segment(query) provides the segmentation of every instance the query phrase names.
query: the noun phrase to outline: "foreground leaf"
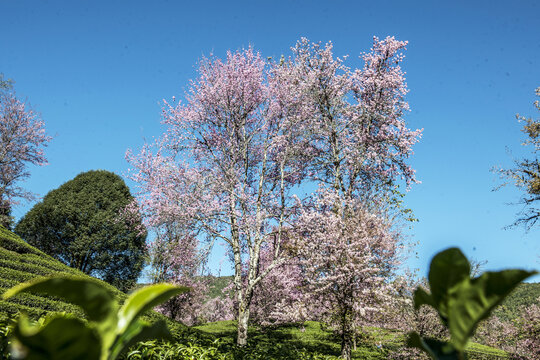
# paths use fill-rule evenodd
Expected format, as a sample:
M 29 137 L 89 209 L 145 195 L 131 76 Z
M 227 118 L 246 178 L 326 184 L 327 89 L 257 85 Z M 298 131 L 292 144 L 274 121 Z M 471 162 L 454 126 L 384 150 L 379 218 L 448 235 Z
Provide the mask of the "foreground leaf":
M 105 319 L 112 313 L 116 312 L 117 306 L 112 293 L 107 290 L 104 286 L 98 283 L 84 278 L 66 277 L 55 277 L 53 278 L 44 278 L 18 285 L 8 290 L 3 294 L 3 298 L 6 299 L 23 292 L 29 292 L 47 294 L 53 296 L 59 297 L 66 301 L 79 306 L 83 309 L 90 321 L 101 321 Z
M 424 351 L 431 356 L 434 360 L 466 360 L 467 358 L 465 354 L 461 354 L 450 344 L 446 342 L 428 338 L 424 338 L 420 337 L 417 333 L 413 332 L 409 334 L 407 341 L 407 346 L 417 348 Z
M 30 360 L 70 359 L 91 360 L 98 360 L 100 357 L 100 341 L 96 333 L 83 322 L 74 318 L 57 317 L 53 319 L 44 326 L 40 328 L 36 326 L 29 325 L 27 320 L 23 318 L 18 322 L 14 329 L 14 335 L 21 346 L 18 350 L 23 352 L 22 358 Z
M 137 343 L 140 342 L 152 339 L 171 339 L 171 335 L 164 320 L 160 320 L 150 325 L 141 321 L 135 321 L 123 334 L 114 345 L 110 352 L 110 358 L 114 359 L 126 351 Z
M 121 333 L 127 330 L 133 320 L 140 316 L 145 312 L 175 296 L 189 291 L 189 288 L 185 287 L 180 287 L 169 284 L 158 284 L 147 286 L 134 292 L 126 301 L 119 311 L 118 320 L 118 332 Z
M 498 272 L 486 272 L 479 277 L 462 283 L 454 294 L 450 303 L 449 326 L 451 337 L 451 342 L 458 350 L 464 350 L 469 338 L 472 336 L 477 326 L 481 320 L 488 318 L 492 310 L 503 301 L 506 296 L 512 292 L 522 281 L 537 272 L 518 270 L 505 270 Z
M 450 248 L 435 255 L 431 262 L 428 278 L 431 292 L 431 296 L 437 308 L 442 319 L 446 323 L 448 316 L 448 299 L 451 289 L 463 281 L 469 278 L 470 274 L 470 266 L 469 262 L 462 252 L 457 248 Z

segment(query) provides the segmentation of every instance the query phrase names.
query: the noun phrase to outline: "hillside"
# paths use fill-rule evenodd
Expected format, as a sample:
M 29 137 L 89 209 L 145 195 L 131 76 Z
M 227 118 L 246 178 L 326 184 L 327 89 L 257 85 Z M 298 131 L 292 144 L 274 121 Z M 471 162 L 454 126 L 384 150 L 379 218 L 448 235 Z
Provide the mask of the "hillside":
M 61 274 L 85 277 L 89 277 L 77 270 L 71 268 L 26 243 L 20 238 L 11 232 L 0 226 L 0 293 L 20 283 L 42 276 L 47 276 L 55 274 Z M 26 312 L 31 318 L 37 318 L 52 312 L 67 312 L 83 316 L 82 311 L 77 307 L 63 301 L 44 296 L 29 294 L 20 294 L 8 301 L 0 300 L 0 317 L 10 317 L 21 311 Z M 125 294 L 110 285 L 105 285 L 120 299 L 125 298 Z M 101 280 L 94 280 L 103 283 Z
M 182 324 L 166 319 L 176 341 L 168 345 L 151 342 L 139 345 L 137 349 L 150 351 L 171 347 L 176 354 L 173 358 L 191 358 L 187 353 L 199 351 L 204 354 L 214 351 L 219 354 L 241 359 L 251 359 L 253 354 L 265 354 L 277 359 L 284 359 L 291 355 L 305 354 L 318 358 L 332 359 L 339 354 L 339 343 L 327 329 L 323 331 L 318 323 L 308 322 L 301 327 L 286 327 L 270 330 L 251 329 L 252 335 L 259 343 L 254 347 L 249 347 L 246 353 L 233 347 L 235 330 L 234 322 L 224 322 L 208 324 L 193 328 L 188 328 Z M 41 276 L 60 274 L 88 277 L 107 286 L 122 302 L 126 295 L 110 285 L 86 275 L 63 264 L 26 243 L 12 232 L 0 227 L 0 294 L 16 284 Z M 24 311 L 32 318 L 36 319 L 44 315 L 56 312 L 68 312 L 83 316 L 82 311 L 76 306 L 50 297 L 28 294 L 21 294 L 8 301 L 0 301 L 0 320 L 16 315 L 19 311 Z M 378 330 L 359 344 L 358 350 L 354 351 L 354 358 L 384 359 L 391 349 L 397 348 L 403 340 L 400 333 L 382 333 Z M 504 352 L 473 344 L 469 350 L 470 359 L 505 359 Z M 217 277 L 211 280 L 211 293 L 215 296 L 220 296 L 222 288 L 231 281 L 231 277 Z M 144 316 L 150 320 L 165 317 L 153 312 Z M 184 357 L 178 357 L 179 350 L 186 353 Z M 383 348 L 379 349 L 376 344 L 383 342 Z M 210 359 L 211 357 L 202 357 L 202 359 Z M 275 347 L 277 341 L 280 345 Z
M 122 303 L 126 295 L 111 285 L 98 279 L 89 276 L 77 270 L 67 266 L 23 241 L 20 237 L 0 226 L 0 295 L 8 289 L 20 283 L 42 276 L 48 276 L 57 274 L 77 276 L 89 278 L 106 286 Z M 48 314 L 58 312 L 74 313 L 78 316 L 84 317 L 83 313 L 79 307 L 51 297 L 24 293 L 16 296 L 6 301 L 0 299 L 0 319 L 11 318 L 21 311 L 26 313 L 30 317 L 35 319 Z M 145 316 L 148 320 L 161 319 L 166 319 L 169 327 L 177 336 L 188 329 L 185 325 L 172 321 L 154 312 L 150 312 Z
M 513 320 L 517 318 L 521 315 L 520 310 L 521 308 L 535 303 L 538 304 L 540 296 L 540 283 L 522 283 L 513 291 L 495 311 L 494 314 L 498 316 L 503 320 Z

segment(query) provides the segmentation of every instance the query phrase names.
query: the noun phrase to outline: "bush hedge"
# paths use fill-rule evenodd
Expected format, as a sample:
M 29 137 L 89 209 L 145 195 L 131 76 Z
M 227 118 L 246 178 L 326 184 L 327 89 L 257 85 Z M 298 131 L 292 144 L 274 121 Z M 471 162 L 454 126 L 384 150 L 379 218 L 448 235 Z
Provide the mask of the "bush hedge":
M 49 276 L 55 274 L 84 277 L 100 283 L 110 290 L 122 303 L 126 298 L 126 294 L 107 283 L 87 275 L 78 270 L 71 268 L 28 244 L 15 234 L 0 226 L 0 295 L 13 286 L 42 276 Z M 0 299 L 0 319 L 16 317 L 18 313 L 23 312 L 36 321 L 40 317 L 54 313 L 71 313 L 84 319 L 83 311 L 77 306 L 49 296 L 34 294 L 20 294 L 6 301 Z M 161 315 L 154 312 L 150 312 L 145 315 L 145 319 L 152 321 L 165 318 L 172 333 L 179 337 L 183 336 L 187 329 L 185 325 L 171 321 Z
M 85 277 L 89 277 L 79 271 L 65 265 L 26 243 L 20 238 L 0 225 L 0 294 L 17 284 L 31 280 L 38 277 L 59 274 Z M 0 315 L 12 317 L 22 311 L 35 319 L 50 313 L 61 312 L 71 313 L 83 317 L 82 311 L 76 306 L 51 297 L 31 294 L 21 294 L 7 301 L 0 300 Z M 119 299 L 124 299 L 125 295 L 113 287 L 97 279 L 91 278 L 95 281 L 105 284 Z

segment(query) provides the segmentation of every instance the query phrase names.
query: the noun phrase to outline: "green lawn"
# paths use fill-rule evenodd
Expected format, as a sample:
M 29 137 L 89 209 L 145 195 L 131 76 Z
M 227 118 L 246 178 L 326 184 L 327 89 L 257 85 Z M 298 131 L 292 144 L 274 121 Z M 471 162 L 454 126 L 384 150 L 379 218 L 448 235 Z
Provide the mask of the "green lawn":
M 336 359 L 340 353 L 340 339 L 333 334 L 331 330 L 325 328 L 319 322 L 307 321 L 303 325 L 291 326 L 286 326 L 270 329 L 249 328 L 249 350 L 261 354 L 265 352 L 274 357 L 267 357 L 274 359 L 283 359 L 292 358 L 296 355 L 304 353 L 318 359 Z M 365 328 L 363 336 L 357 339 L 357 349 L 353 351 L 353 359 L 387 359 L 391 352 L 403 346 L 405 334 L 400 331 L 375 328 Z M 236 326 L 234 321 L 224 321 L 197 326 L 195 329 L 214 336 L 226 344 L 233 344 L 236 332 Z M 478 344 L 471 343 L 468 350 L 470 359 L 508 359 L 506 352 Z M 252 359 L 248 356 L 234 358 L 245 359 Z

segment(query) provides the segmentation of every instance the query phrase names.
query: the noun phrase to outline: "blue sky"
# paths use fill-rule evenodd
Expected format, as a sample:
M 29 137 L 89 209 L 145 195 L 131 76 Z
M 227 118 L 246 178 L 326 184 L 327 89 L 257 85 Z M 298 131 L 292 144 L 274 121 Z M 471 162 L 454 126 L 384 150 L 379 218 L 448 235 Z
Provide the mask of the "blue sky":
M 266 56 L 280 57 L 303 35 L 313 41 L 333 41 L 336 55 L 350 54 L 350 66 L 359 66 L 358 54 L 370 48 L 373 36 L 384 37 L 390 35 L 409 42 L 403 67 L 407 74 L 411 111 L 406 118 L 410 128 L 424 128 L 423 137 L 411 161 L 422 183 L 413 187 L 405 199 L 420 220 L 407 234 L 419 244 L 408 264 L 425 274 L 430 257 L 445 247 L 458 246 L 470 257 L 488 261 L 487 269 L 520 267 L 540 269 L 540 231 L 502 230 L 513 221 L 520 207 L 507 204 L 519 200 L 519 192 L 511 188 L 491 192 L 500 182 L 490 170 L 494 165 L 511 166 L 507 146 L 516 158 L 526 154 L 519 144 L 523 138 L 515 113 L 539 117 L 533 106 L 535 88 L 540 86 L 540 1 L 349 1 L 210 1 L 192 2 L 168 1 L 48 1 L 0 0 L 0 72 L 16 81 L 15 88 L 19 96 L 27 99 L 42 115 L 48 131 L 54 138 L 47 150 L 49 166 L 31 169 L 32 177 L 24 184 L 27 189 L 43 195 L 82 172 L 93 169 L 104 169 L 124 174 L 129 166 L 124 159 L 126 148 L 138 149 L 144 141 L 160 135 L 160 100 L 183 95 L 189 79 L 195 76 L 195 63 L 204 54 L 224 55 L 227 49 L 237 49 L 252 45 Z M 14 215 L 19 219 L 33 204 L 22 204 L 14 209 Z M 218 250 L 212 259 L 216 267 L 223 253 Z M 223 267 L 222 274 L 231 273 L 230 269 Z

